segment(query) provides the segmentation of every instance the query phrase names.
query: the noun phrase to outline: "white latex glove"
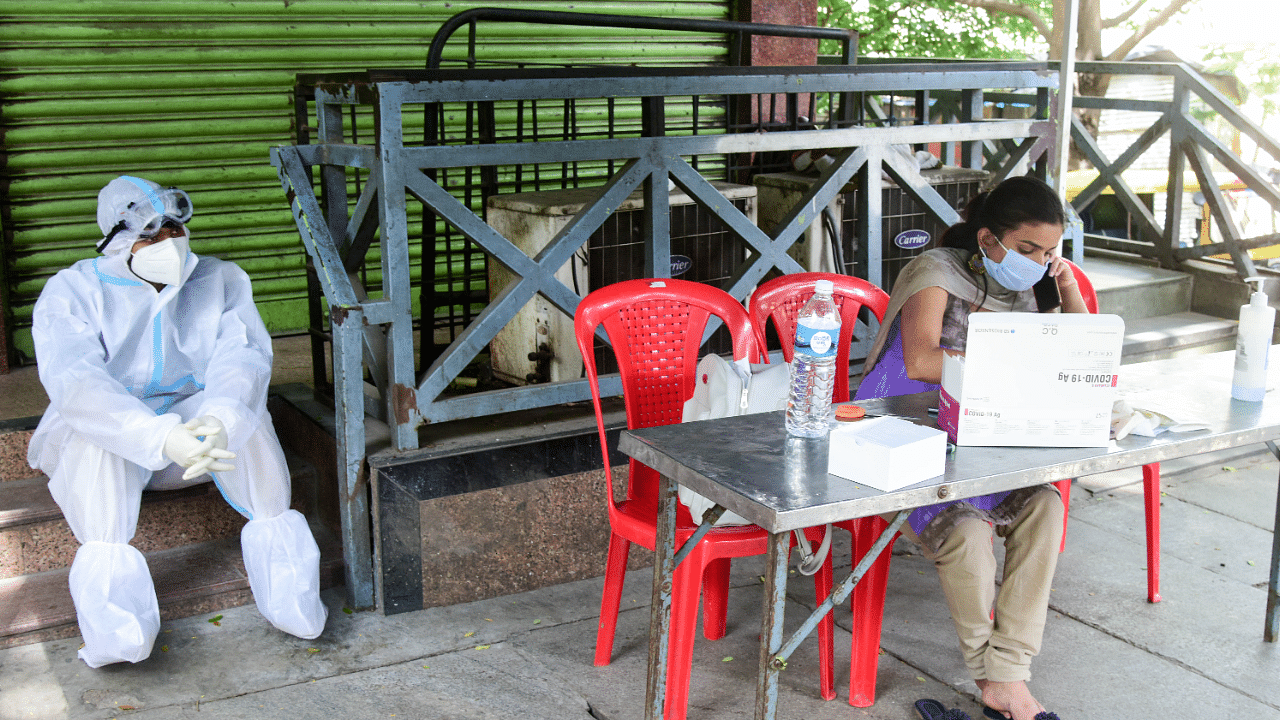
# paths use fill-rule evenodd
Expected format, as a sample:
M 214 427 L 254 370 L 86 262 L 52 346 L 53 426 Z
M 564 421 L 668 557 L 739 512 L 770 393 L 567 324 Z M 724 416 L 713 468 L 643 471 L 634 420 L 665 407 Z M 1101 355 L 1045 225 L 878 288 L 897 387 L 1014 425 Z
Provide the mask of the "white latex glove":
M 208 472 L 230 471 L 234 469 L 234 465 L 221 461 L 235 458 L 235 454 L 226 450 L 227 440 L 225 429 L 221 422 L 212 416 L 204 416 L 176 426 L 166 438 L 164 449 L 166 456 L 175 463 L 187 469 L 182 476 L 185 481 Z
M 234 465 L 223 460 L 235 459 L 236 455 L 226 449 L 228 445 L 228 436 L 222 422 L 214 416 L 206 415 L 192 421 L 198 423 L 197 435 L 203 433 L 206 442 L 212 440 L 214 445 L 200 457 L 184 475 L 184 479 L 190 479 L 206 472 L 222 472 L 234 470 Z

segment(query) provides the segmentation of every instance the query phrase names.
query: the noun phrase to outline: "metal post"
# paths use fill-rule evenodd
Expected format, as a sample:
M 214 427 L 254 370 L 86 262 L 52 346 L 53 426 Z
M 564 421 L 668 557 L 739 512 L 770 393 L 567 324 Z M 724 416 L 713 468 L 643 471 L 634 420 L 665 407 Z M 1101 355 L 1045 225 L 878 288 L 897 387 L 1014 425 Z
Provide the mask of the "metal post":
M 367 477 L 363 472 L 365 448 L 362 356 L 364 316 L 360 306 L 339 306 L 331 309 L 333 344 L 335 415 L 340 489 L 339 508 L 342 533 L 345 578 L 349 603 L 356 608 L 373 607 L 373 578 Z
M 961 92 L 960 117 L 962 123 L 971 123 L 983 121 L 984 116 L 984 92 L 980 89 L 966 89 Z M 963 141 L 961 145 L 961 165 L 966 168 L 979 170 L 983 169 L 983 143 L 979 141 Z
M 418 445 L 416 428 L 421 419 L 417 403 L 417 384 L 415 375 L 411 302 L 410 264 L 406 207 L 406 184 L 403 176 L 410 164 L 403 159 L 402 99 L 394 92 L 380 89 L 376 111 L 378 134 L 378 165 L 369 181 L 378 183 L 379 216 L 384 298 L 390 301 L 392 308 L 386 341 L 388 365 L 384 401 L 393 444 L 397 450 L 415 449 Z
M 644 206 L 642 214 L 645 242 L 644 271 L 647 277 L 660 278 L 670 277 L 671 260 L 670 227 L 670 196 L 668 188 L 669 181 L 666 173 L 648 175 L 643 182 Z M 644 137 L 661 137 L 665 135 L 665 99 L 661 97 L 645 97 L 643 101 L 642 120 Z
M 858 171 L 858 181 L 856 185 L 860 192 L 857 196 L 857 221 L 860 234 L 865 240 L 865 251 L 866 263 L 865 276 L 868 282 L 882 288 L 884 283 L 883 264 L 883 209 L 882 168 L 883 154 L 880 146 L 868 146 L 864 148 L 868 159 Z
M 1157 248 L 1157 254 L 1163 267 L 1171 268 L 1176 266 L 1177 261 L 1174 253 L 1180 244 L 1182 207 L 1185 194 L 1183 180 L 1186 167 L 1186 157 L 1182 149 L 1184 140 L 1187 136 L 1185 118 L 1189 112 L 1190 100 L 1185 83 L 1178 79 L 1175 83 L 1172 105 L 1170 136 L 1169 172 L 1166 190 L 1166 200 L 1164 232 L 1162 240 Z
M 1062 56 L 1060 63 L 1057 111 L 1055 119 L 1057 127 L 1056 151 L 1051 171 L 1060 199 L 1066 201 L 1066 176 L 1069 166 L 1069 154 L 1071 139 L 1071 120 L 1073 113 L 1073 92 L 1075 73 L 1075 55 L 1078 20 L 1078 7 L 1077 0 L 1061 0 L 1064 4 L 1064 24 L 1061 35 Z

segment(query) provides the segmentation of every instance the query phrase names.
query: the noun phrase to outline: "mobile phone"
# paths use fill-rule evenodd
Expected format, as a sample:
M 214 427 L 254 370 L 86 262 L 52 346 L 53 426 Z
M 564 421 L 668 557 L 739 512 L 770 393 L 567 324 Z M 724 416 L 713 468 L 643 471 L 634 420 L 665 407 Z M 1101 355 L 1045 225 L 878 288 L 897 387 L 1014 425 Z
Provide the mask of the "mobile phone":
M 1034 296 L 1040 313 L 1052 312 L 1061 305 L 1061 299 L 1055 278 L 1049 275 L 1047 271 L 1045 275 L 1033 285 Z

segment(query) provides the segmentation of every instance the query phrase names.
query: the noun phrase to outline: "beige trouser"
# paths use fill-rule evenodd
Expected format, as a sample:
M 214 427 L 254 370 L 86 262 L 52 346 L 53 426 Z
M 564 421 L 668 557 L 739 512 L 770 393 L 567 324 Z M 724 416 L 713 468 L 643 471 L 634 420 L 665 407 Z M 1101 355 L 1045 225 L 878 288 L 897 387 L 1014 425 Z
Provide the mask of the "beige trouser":
M 1049 487 L 1035 494 L 1012 524 L 997 526 L 973 517 L 960 520 L 935 554 L 921 546 L 925 557 L 935 562 L 969 672 L 974 679 L 998 682 L 1029 681 L 1031 660 L 1040 650 L 1053 578 L 1063 531 L 1063 507 L 1059 494 Z M 998 593 L 995 584 L 997 565 L 993 550 L 993 534 L 1005 539 L 1005 558 L 1003 579 Z M 902 534 L 920 545 L 909 525 L 903 525 Z

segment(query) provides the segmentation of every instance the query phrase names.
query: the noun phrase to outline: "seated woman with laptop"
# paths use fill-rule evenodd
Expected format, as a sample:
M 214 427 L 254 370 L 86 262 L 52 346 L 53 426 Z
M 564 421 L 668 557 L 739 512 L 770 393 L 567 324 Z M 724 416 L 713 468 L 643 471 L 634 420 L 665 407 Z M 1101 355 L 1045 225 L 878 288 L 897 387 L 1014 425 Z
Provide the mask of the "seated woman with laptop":
M 946 230 L 938 247 L 923 253 L 905 267 L 893 287 L 885 320 L 874 343 L 855 400 L 938 390 L 945 353 L 964 353 L 970 313 L 976 312 L 1043 311 L 1088 312 L 1070 266 L 1056 255 L 1066 216 L 1055 190 L 1031 177 L 1012 177 L 972 199 L 964 210 L 964 221 Z M 1018 720 L 1057 720 L 1030 694 L 1030 659 L 1039 652 L 1063 526 L 1062 502 L 1054 485 L 1046 485 L 917 508 L 901 532 L 922 546 L 925 557 L 935 562 L 969 672 L 979 686 L 988 717 Z M 1002 583 L 997 593 L 993 533 L 1005 540 L 1006 556 Z

